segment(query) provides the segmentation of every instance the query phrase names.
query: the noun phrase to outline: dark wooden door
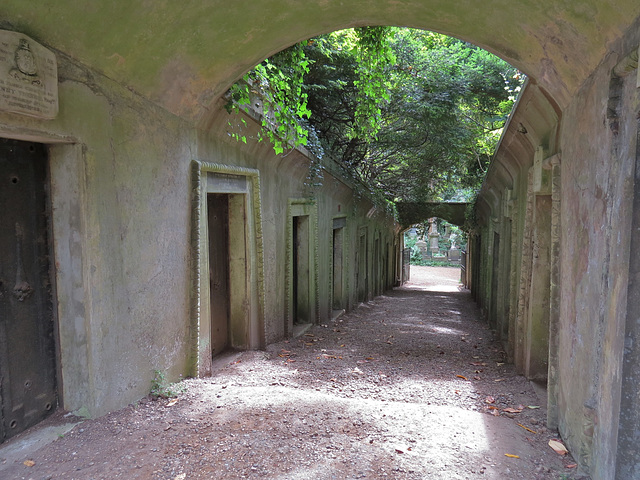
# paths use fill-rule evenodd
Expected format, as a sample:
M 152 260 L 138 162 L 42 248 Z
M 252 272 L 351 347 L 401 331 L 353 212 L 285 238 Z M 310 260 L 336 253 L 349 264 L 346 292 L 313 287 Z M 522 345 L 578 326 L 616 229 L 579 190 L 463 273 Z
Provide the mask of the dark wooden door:
M 210 275 L 211 332 L 212 356 L 218 355 L 228 348 L 229 344 L 230 291 L 229 268 L 229 194 L 208 194 L 209 259 Z
M 293 217 L 293 244 L 294 248 L 293 255 L 293 320 L 295 324 L 301 324 L 312 323 L 311 302 L 310 253 L 310 220 L 308 215 Z
M 56 381 L 56 354 L 54 332 L 54 314 L 50 262 L 47 189 L 47 160 L 45 146 L 38 144 L 0 139 L 0 395 L 1 399 L 0 442 L 39 422 L 55 409 L 57 404 Z
M 333 228 L 333 261 L 332 265 L 333 269 L 332 273 L 333 277 L 333 310 L 339 310 L 343 309 L 343 258 L 343 246 L 344 228 Z
M 361 233 L 359 241 L 359 247 L 357 261 L 357 277 L 356 281 L 357 285 L 357 298 L 358 302 L 363 302 L 367 301 L 368 295 L 368 263 L 367 240 L 366 234 Z

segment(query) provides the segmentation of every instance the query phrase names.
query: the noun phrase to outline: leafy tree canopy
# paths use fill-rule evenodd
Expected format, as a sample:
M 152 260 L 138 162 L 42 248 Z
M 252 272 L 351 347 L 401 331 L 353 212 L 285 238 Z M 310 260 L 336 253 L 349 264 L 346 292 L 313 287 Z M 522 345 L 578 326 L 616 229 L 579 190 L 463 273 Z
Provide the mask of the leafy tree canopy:
M 278 154 L 289 146 L 304 145 L 318 157 L 330 156 L 372 188 L 391 200 L 469 200 L 480 185 L 523 80 L 522 74 L 499 58 L 471 44 L 433 32 L 393 27 L 368 27 L 339 31 L 311 39 L 281 52 L 260 64 L 232 88 L 232 108 L 248 103 L 252 90 L 263 99 L 263 135 L 272 141 Z

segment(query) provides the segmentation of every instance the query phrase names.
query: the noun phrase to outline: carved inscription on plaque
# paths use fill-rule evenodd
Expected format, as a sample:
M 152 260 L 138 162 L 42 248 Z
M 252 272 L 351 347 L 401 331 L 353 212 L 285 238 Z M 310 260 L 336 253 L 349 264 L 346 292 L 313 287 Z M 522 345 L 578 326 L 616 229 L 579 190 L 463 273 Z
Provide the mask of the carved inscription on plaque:
M 15 32 L 0 30 L 0 110 L 47 119 L 54 119 L 58 112 L 58 93 L 57 66 L 55 54 L 25 35 Z

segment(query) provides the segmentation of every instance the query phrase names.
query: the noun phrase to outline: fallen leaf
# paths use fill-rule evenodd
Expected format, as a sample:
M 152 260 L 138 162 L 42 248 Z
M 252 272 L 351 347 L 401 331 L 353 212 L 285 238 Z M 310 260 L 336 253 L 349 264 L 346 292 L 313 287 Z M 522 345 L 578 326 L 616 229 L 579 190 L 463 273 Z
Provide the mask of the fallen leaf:
M 175 398 L 174 399 L 168 402 L 165 406 L 166 407 L 170 407 L 174 405 L 179 401 L 177 400 L 179 399 Z
M 565 455 L 569 452 L 568 451 L 564 445 L 559 441 L 553 439 L 549 440 L 548 445 L 557 453 L 561 455 Z
M 372 357 L 366 357 L 366 361 L 367 360 L 371 361 L 375 359 Z
M 484 362 L 471 362 L 470 365 L 477 366 L 486 366 L 488 365 Z
M 489 405 L 491 406 L 486 407 L 490 410 L 498 410 L 498 407 L 497 406 Z
M 456 375 L 456 377 L 466 380 L 468 380 L 465 376 L 461 375 Z
M 404 451 L 398 448 L 395 448 L 396 453 L 401 454 L 405 453 L 404 452 Z
M 485 400 L 486 403 L 495 403 L 495 398 L 492 396 L 487 396 Z
M 28 467 L 31 467 L 35 466 L 35 462 L 32 460 L 27 460 L 23 462 L 24 465 Z
M 503 366 L 504 364 L 504 362 L 497 362 L 497 366 Z
M 570 469 L 571 468 L 576 468 L 577 466 L 576 462 L 571 464 L 567 464 L 565 467 Z
M 506 454 L 504 455 L 510 458 L 521 458 L 517 455 L 510 454 Z
M 517 424 L 517 425 L 526 430 L 532 433 L 537 434 L 537 432 L 521 424 Z
M 497 409 L 495 409 L 491 411 L 491 414 L 494 416 L 500 416 L 499 410 Z
M 500 382 L 506 380 L 503 378 L 499 379 L 495 379 L 494 382 Z
M 531 405 L 526 408 L 533 409 L 538 409 L 541 407 L 539 406 L 533 406 Z
M 523 411 L 519 409 L 515 409 L 513 408 L 509 407 L 502 410 L 508 413 L 520 413 Z

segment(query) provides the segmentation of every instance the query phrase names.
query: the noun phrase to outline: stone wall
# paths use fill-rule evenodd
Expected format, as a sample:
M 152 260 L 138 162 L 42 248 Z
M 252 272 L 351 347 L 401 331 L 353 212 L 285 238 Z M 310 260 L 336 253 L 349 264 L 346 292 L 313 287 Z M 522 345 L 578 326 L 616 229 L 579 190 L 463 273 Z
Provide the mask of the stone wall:
M 476 234 L 482 246 L 473 262 L 481 269 L 480 283 L 473 290 L 518 370 L 532 380 L 547 383 L 550 427 L 557 428 L 582 469 L 597 479 L 638 477 L 637 444 L 639 408 L 635 372 L 638 367 L 635 351 L 637 305 L 626 297 L 635 293 L 628 260 L 638 255 L 631 247 L 634 241 L 634 201 L 636 166 L 638 159 L 638 115 L 640 111 L 637 64 L 639 29 L 635 28 L 620 40 L 561 113 L 535 84 L 528 84 L 504 135 L 477 205 L 478 223 Z M 511 241 L 503 245 L 506 232 L 511 232 Z
M 55 120 L 43 120 L 0 112 L 0 136 L 41 142 L 49 146 L 49 158 L 59 341 L 59 392 L 65 408 L 94 415 L 122 407 L 148 392 L 154 369 L 162 370 L 175 380 L 186 368 L 188 347 L 186 334 L 188 305 L 189 216 L 175 211 L 189 212 L 189 201 L 186 188 L 189 176 L 188 159 L 192 156 L 195 135 L 182 121 L 102 76 L 74 62 L 58 52 L 60 112 Z
M 0 113 L 0 136 L 42 142 L 49 147 L 59 346 L 60 395 L 63 408 L 94 416 L 125 406 L 148 393 L 155 370 L 163 371 L 171 382 L 194 373 L 206 374 L 212 353 L 205 308 L 214 309 L 199 292 L 200 278 L 209 273 L 207 266 L 192 263 L 200 226 L 194 224 L 194 165 L 220 164 L 233 173 L 234 169 L 248 169 L 259 179 L 258 195 L 249 199 L 248 214 L 257 221 L 246 225 L 246 238 L 256 241 L 245 260 L 247 266 L 246 293 L 247 326 L 237 348 L 258 348 L 292 334 L 288 312 L 287 277 L 291 217 L 287 214 L 292 205 L 313 205 L 316 225 L 310 236 L 314 246 L 312 289 L 313 322 L 326 322 L 333 313 L 332 265 L 333 219 L 344 219 L 344 310 L 357 304 L 356 282 L 366 280 L 366 300 L 395 283 L 396 226 L 392 217 L 372 204 L 363 193 L 355 197 L 352 183 L 326 167 L 319 186 L 308 186 L 310 160 L 301 150 L 277 156 L 268 144 L 249 140 L 246 145 L 227 137 L 227 113 L 221 108 L 206 131 L 194 129 L 179 118 L 102 75 L 58 53 L 60 111 L 54 120 L 41 120 L 11 113 Z M 356 272 L 356 259 L 365 254 L 367 271 Z M 247 117 L 250 129 L 256 129 L 251 118 Z

